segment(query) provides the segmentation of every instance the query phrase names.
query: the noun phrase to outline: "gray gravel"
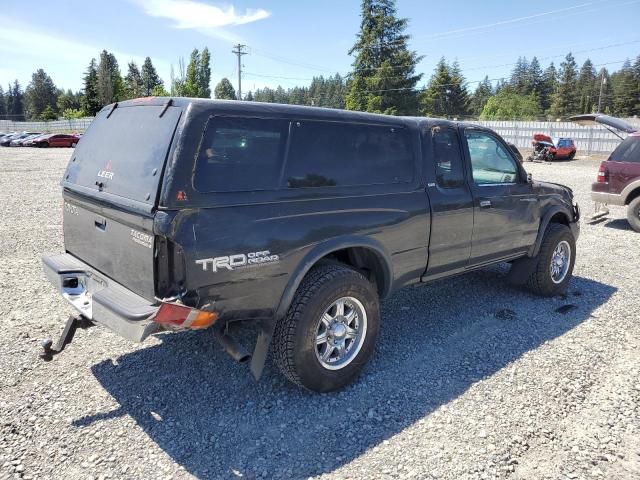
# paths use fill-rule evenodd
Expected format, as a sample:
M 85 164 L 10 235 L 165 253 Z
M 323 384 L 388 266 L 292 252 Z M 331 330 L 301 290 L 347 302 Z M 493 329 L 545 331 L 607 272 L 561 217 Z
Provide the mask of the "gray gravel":
M 70 150 L 0 149 L 2 212 L 0 216 L 0 287 L 4 301 L 0 309 L 0 478 L 307 478 L 430 478 L 605 479 L 640 478 L 640 329 L 639 318 L 640 235 L 627 228 L 624 209 L 613 209 L 612 219 L 594 226 L 583 225 L 574 280 L 567 298 L 540 299 L 504 284 L 505 267 L 495 267 L 428 286 L 404 289 L 382 305 L 383 324 L 377 353 L 358 382 L 337 394 L 309 395 L 288 384 L 270 364 L 262 381 L 255 384 L 245 367 L 234 363 L 213 343 L 210 332 L 159 335 L 140 345 L 133 345 L 100 328 L 80 332 L 66 352 L 48 364 L 37 360 L 40 338 L 58 335 L 70 310 L 42 277 L 40 254 L 62 251 L 60 181 Z M 590 209 L 588 191 L 599 165 L 593 159 L 553 164 L 526 164 L 535 177 L 568 184 L 574 189 L 584 212 Z

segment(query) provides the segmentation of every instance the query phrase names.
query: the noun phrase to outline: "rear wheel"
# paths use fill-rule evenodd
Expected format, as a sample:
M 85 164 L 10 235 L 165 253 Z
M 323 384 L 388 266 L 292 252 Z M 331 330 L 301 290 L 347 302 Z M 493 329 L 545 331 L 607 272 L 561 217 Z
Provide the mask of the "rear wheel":
M 373 352 L 379 327 L 379 310 L 377 293 L 373 285 L 360 273 L 345 265 L 339 264 L 324 264 L 313 268 L 307 275 L 298 289 L 286 316 L 277 323 L 273 339 L 274 359 L 283 374 L 294 383 L 314 392 L 328 392 L 344 387 L 357 377 Z
M 640 197 L 636 197 L 635 199 L 630 202 L 627 208 L 627 218 L 630 225 L 635 232 L 640 232 Z
M 537 264 L 527 282 L 528 288 L 536 294 L 544 296 L 555 296 L 565 293 L 571 278 L 575 262 L 575 239 L 568 226 L 561 224 L 553 223 L 548 225 L 537 258 Z
M 77 144 L 77 142 L 72 142 L 70 146 L 71 148 L 75 148 Z

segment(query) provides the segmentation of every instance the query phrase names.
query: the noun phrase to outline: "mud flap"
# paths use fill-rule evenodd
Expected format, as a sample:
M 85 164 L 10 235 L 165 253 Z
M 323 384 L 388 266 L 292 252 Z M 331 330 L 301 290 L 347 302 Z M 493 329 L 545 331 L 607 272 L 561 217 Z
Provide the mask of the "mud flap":
M 507 276 L 507 281 L 513 285 L 520 286 L 525 284 L 537 266 L 538 262 L 538 257 L 526 257 L 514 261 Z
M 250 370 L 255 379 L 258 380 L 261 378 L 269 351 L 269 347 L 274 333 L 276 323 L 275 319 L 261 320 L 261 327 L 251 359 L 250 366 Z

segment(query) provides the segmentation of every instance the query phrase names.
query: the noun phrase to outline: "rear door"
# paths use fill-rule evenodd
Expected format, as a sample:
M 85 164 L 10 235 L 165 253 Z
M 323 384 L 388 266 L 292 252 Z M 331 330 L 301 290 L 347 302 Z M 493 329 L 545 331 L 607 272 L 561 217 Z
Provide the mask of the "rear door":
M 536 240 L 539 222 L 537 199 L 532 186 L 524 178 L 524 173 L 510 151 L 497 135 L 487 131 L 467 127 L 464 131 L 467 158 L 470 169 L 470 185 L 474 200 L 474 217 L 470 265 L 477 265 L 516 255 L 526 251 Z
M 104 274 L 147 299 L 154 298 L 154 252 L 155 240 L 152 229 L 153 219 L 165 163 L 176 126 L 181 115 L 181 109 L 176 107 L 165 108 L 161 105 L 146 105 L 121 107 L 100 111 L 74 152 L 63 179 L 64 193 L 64 233 L 66 250 Z
M 424 170 L 427 181 L 427 188 L 431 205 L 431 229 L 429 245 L 429 257 L 427 271 L 423 280 L 466 267 L 471 254 L 471 244 L 473 228 L 473 200 L 470 187 L 467 179 L 462 147 L 456 127 L 445 123 L 437 123 L 423 132 L 423 144 Z

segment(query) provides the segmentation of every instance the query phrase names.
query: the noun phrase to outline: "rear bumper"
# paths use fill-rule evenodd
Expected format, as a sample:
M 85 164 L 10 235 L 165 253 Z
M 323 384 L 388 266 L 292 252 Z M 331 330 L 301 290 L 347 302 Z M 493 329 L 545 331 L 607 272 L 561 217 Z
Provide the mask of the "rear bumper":
M 625 204 L 625 200 L 622 195 L 618 194 L 612 194 L 607 192 L 591 191 L 591 198 L 595 203 L 599 203 L 611 205 L 624 206 Z
M 117 334 L 133 342 L 141 342 L 151 334 L 159 330 L 160 326 L 151 319 L 158 309 L 159 305 L 152 303 L 105 276 L 77 258 L 69 254 L 60 254 L 43 257 L 44 270 L 49 280 L 67 301 L 86 318 L 99 325 L 105 326 Z

